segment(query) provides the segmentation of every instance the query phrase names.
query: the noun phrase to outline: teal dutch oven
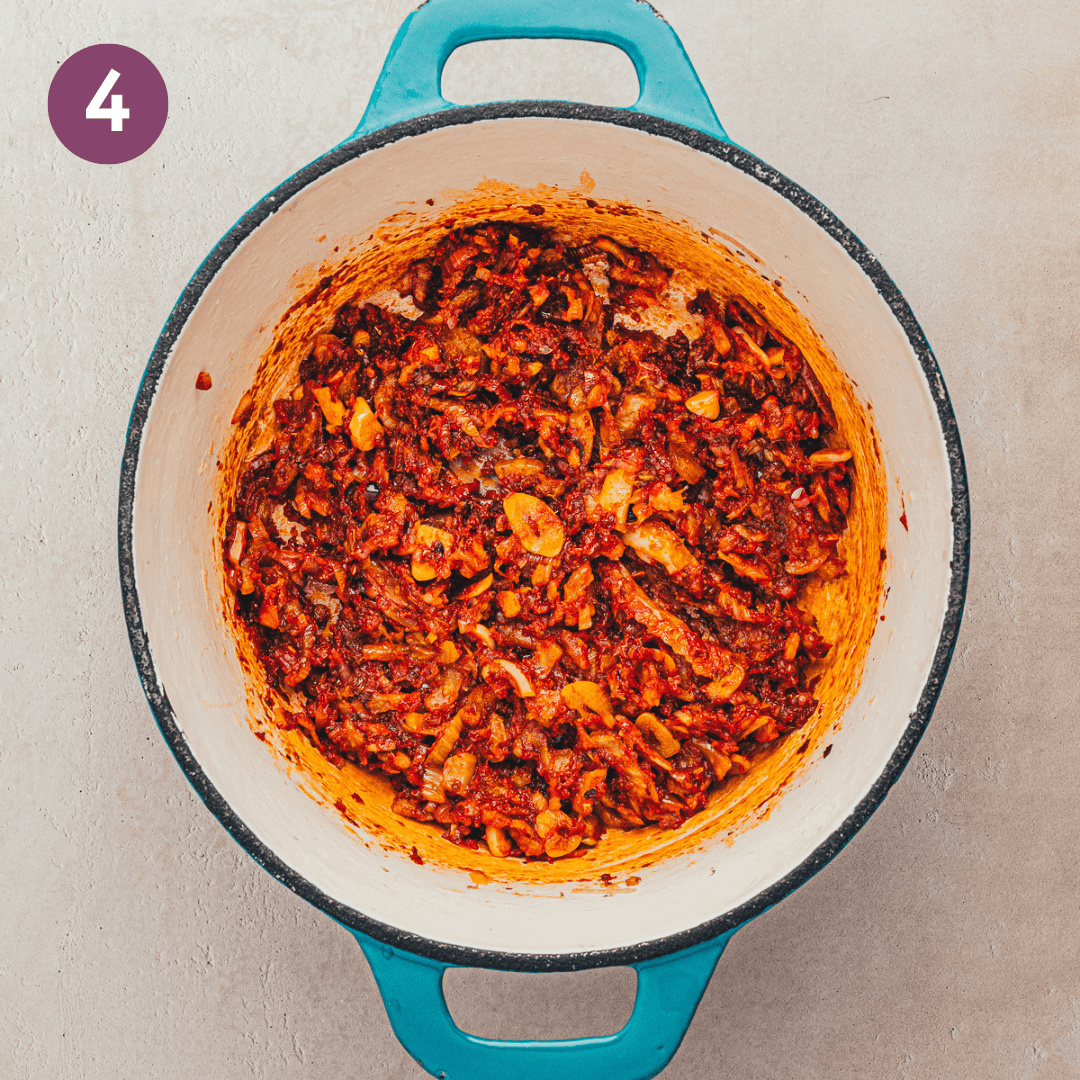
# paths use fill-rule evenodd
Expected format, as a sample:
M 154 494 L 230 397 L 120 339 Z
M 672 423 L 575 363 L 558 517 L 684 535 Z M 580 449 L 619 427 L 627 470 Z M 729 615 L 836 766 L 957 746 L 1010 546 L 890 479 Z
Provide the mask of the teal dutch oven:
M 724 947 L 739 928 L 789 894 L 833 858 L 868 819 L 907 763 L 930 717 L 949 664 L 961 619 L 968 564 L 968 497 L 959 435 L 939 368 L 909 307 L 877 260 L 833 214 L 790 180 L 728 140 L 674 31 L 648 4 L 632 0 L 430 0 L 404 20 L 359 127 L 346 141 L 295 174 L 246 213 L 208 255 L 176 304 L 149 361 L 132 413 L 121 479 L 118 548 L 125 610 L 136 664 L 161 732 L 206 805 L 261 867 L 354 933 L 374 973 L 396 1036 L 428 1073 L 451 1080 L 515 1077 L 643 1080 L 660 1072 L 677 1049 Z M 551 883 L 474 886 L 459 872 L 414 863 L 399 852 L 357 837 L 250 733 L 244 676 L 222 611 L 220 549 L 216 458 L 230 437 L 232 409 L 251 383 L 279 315 L 295 296 L 295 272 L 323 261 L 330 246 L 368 237 L 403 207 L 422 208 L 493 180 L 527 189 L 568 190 L 587 172 L 597 199 L 622 200 L 735 237 L 763 275 L 779 277 L 872 409 L 887 486 L 887 620 L 871 641 L 861 682 L 831 738 L 832 753 L 814 755 L 757 826 L 647 866 L 634 888 L 561 888 Z M 440 987 L 450 965 L 540 973 L 629 964 L 637 973 L 637 997 L 629 1023 L 611 1036 L 548 1042 L 506 1042 L 467 1035 L 453 1024 Z M 640 81 L 641 97 L 629 110 L 553 101 L 519 101 L 455 108 L 439 93 L 442 68 L 453 50 L 469 42 L 507 38 L 580 39 L 614 45 L 630 56 Z M 193 389 L 204 366 L 214 374 L 211 392 Z

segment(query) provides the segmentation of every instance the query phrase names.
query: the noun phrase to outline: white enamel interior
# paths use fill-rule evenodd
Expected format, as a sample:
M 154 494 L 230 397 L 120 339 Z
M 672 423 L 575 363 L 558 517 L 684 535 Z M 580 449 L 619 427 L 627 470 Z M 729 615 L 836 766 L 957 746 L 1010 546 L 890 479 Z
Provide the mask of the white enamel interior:
M 241 819 L 281 860 L 330 896 L 378 921 L 439 941 L 498 951 L 554 954 L 628 947 L 693 927 L 749 900 L 795 868 L 844 821 L 883 770 L 914 711 L 931 665 L 946 607 L 952 542 L 950 477 L 946 450 L 926 380 L 905 334 L 869 279 L 830 236 L 775 191 L 728 164 L 661 137 L 600 122 L 520 117 L 458 125 L 402 140 L 344 164 L 298 194 L 251 235 L 217 274 L 189 319 L 164 372 L 146 426 L 139 460 L 134 521 L 135 579 L 156 670 L 192 752 L 213 784 Z M 233 407 L 250 382 L 278 317 L 295 296 L 289 280 L 297 269 L 323 260 L 334 243 L 365 235 L 386 216 L 448 188 L 471 189 L 487 177 L 520 185 L 576 186 L 584 169 L 596 180 L 595 195 L 652 207 L 742 240 L 786 286 L 870 403 L 885 457 L 890 499 L 887 620 L 873 639 L 864 682 L 833 741 L 834 750 L 800 774 L 767 820 L 726 843 L 643 870 L 640 886 L 608 894 L 559 888 L 473 887 L 464 873 L 433 870 L 361 842 L 282 771 L 245 722 L 243 678 L 220 613 L 220 590 L 212 556 L 214 519 L 207 514 Z M 214 374 L 211 392 L 194 390 L 196 374 L 205 367 Z M 899 525 L 901 490 L 911 531 Z

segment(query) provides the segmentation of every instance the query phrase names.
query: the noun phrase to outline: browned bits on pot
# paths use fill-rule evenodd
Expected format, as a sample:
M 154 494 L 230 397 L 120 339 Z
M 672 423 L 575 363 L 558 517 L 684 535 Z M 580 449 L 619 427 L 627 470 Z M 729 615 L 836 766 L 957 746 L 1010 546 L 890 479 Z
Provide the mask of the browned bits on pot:
M 212 389 L 212 378 L 208 371 L 203 370 L 198 373 L 195 384 L 196 390 L 205 391 Z
M 704 807 L 714 786 L 749 770 L 758 751 L 804 725 L 817 707 L 808 668 L 829 650 L 798 598 L 803 582 L 844 572 L 837 549 L 851 498 L 851 452 L 836 442 L 829 400 L 800 352 L 745 301 L 701 291 L 688 306 L 699 333 L 665 338 L 634 327 L 637 315 L 665 295 L 669 274 L 653 256 L 603 236 L 577 247 L 536 225 L 487 224 L 451 231 L 429 257 L 411 265 L 397 286 L 421 312 L 414 320 L 370 304 L 345 306 L 311 343 L 295 390 L 273 403 L 269 447 L 245 465 L 222 536 L 227 580 L 271 682 L 290 703 L 291 719 L 334 765 L 350 761 L 389 776 L 397 814 L 442 827 L 449 842 L 500 857 L 571 858 L 588 853 L 608 828 L 677 827 Z M 250 392 L 238 404 L 233 423 L 249 420 L 254 404 Z

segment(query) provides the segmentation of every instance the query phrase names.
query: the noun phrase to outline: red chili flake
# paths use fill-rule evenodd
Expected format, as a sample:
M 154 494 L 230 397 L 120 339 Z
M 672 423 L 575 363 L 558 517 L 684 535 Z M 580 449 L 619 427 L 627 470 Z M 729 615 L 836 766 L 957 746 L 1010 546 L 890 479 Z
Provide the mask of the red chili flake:
M 886 548 L 882 547 L 879 554 L 880 561 L 885 561 L 887 557 L 887 553 Z
M 829 744 L 823 751 L 823 758 L 827 758 L 830 754 L 833 748 L 833 744 Z
M 800 746 L 797 751 L 797 754 L 800 755 L 804 754 L 807 750 L 809 746 L 809 741 L 807 738 Z
M 427 205 L 432 206 L 434 205 L 434 200 L 431 198 L 427 198 L 429 199 L 425 200 Z
M 610 884 L 613 879 L 613 875 L 609 873 L 602 873 L 600 876 L 602 882 L 606 885 Z
M 355 801 L 361 805 L 364 805 L 364 801 L 362 797 L 358 794 L 354 792 L 350 797 Z
M 211 389 L 212 385 L 212 379 L 210 375 L 207 371 L 203 370 L 197 376 L 195 385 L 197 390 L 204 391 Z
M 905 529 L 905 531 L 909 531 L 906 509 L 900 516 L 899 520 Z
M 545 210 L 543 206 L 539 204 L 532 204 L 526 208 L 529 214 L 533 216 L 540 216 L 544 214 Z
M 265 742 L 267 741 L 267 737 L 265 733 L 260 731 L 256 731 L 255 734 L 256 738 L 260 739 L 261 741 Z
M 416 865 L 424 865 L 423 859 L 419 853 L 417 848 L 414 844 L 411 848 L 409 857 Z

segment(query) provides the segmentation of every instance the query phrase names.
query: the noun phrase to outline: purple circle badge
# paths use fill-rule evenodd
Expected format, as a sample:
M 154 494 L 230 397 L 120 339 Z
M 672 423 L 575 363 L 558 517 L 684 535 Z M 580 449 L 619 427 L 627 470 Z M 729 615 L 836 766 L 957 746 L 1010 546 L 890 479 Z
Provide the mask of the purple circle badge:
M 102 164 L 124 163 L 138 157 L 151 147 L 163 130 L 168 114 L 168 94 L 163 78 L 154 64 L 140 52 L 118 44 L 101 44 L 82 49 L 68 58 L 54 75 L 48 95 L 49 118 L 55 134 L 69 151 L 87 161 Z

